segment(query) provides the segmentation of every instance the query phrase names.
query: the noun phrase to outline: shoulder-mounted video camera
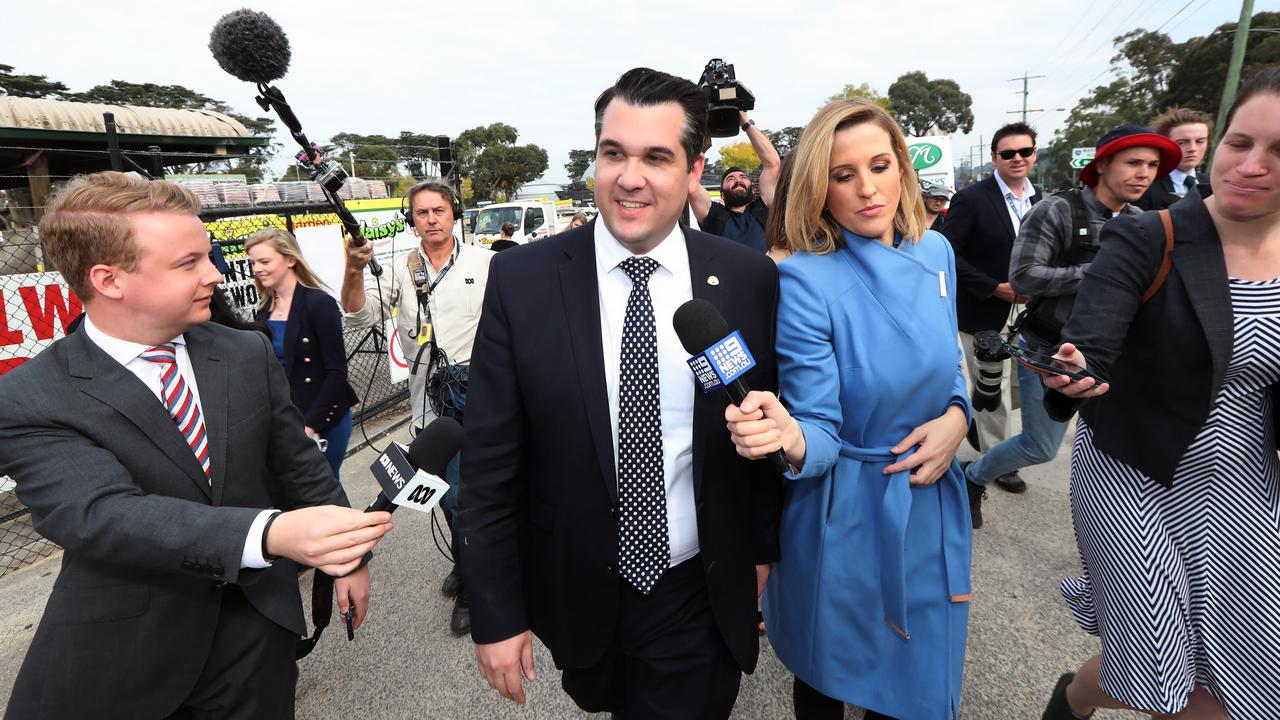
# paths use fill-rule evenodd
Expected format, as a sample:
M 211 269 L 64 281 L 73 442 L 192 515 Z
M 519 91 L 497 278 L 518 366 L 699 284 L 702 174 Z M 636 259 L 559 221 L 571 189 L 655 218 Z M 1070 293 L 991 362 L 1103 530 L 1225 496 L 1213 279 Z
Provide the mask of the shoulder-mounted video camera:
M 739 111 L 750 111 L 754 109 L 755 97 L 745 86 L 736 81 L 734 66 L 718 58 L 709 60 L 698 83 L 704 93 L 708 102 L 708 130 L 711 137 L 735 137 L 740 130 Z

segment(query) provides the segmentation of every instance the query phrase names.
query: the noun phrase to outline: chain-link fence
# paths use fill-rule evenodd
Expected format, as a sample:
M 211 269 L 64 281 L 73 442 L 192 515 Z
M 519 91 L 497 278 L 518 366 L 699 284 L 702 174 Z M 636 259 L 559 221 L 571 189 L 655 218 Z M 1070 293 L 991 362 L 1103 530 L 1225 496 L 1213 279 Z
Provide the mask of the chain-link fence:
M 36 355 L 63 334 L 81 310 L 80 300 L 71 293 L 57 272 L 46 271 L 34 222 L 14 222 L 11 214 L 9 222 L 0 222 L 0 376 Z M 330 225 L 329 207 L 321 202 L 262 208 L 218 208 L 202 214 L 212 240 L 221 251 L 227 265 L 223 287 L 232 306 L 247 319 L 251 316 L 258 300 L 243 243 L 253 232 L 266 227 L 282 227 L 292 232 L 296 226 Z M 378 328 L 366 330 L 348 330 L 345 334 L 349 380 L 361 400 L 352 410 L 356 424 L 407 403 L 407 382 L 393 383 L 390 378 L 385 334 Z M 17 500 L 12 480 L 0 475 L 0 577 L 54 552 L 58 548 L 34 531 L 28 510 Z

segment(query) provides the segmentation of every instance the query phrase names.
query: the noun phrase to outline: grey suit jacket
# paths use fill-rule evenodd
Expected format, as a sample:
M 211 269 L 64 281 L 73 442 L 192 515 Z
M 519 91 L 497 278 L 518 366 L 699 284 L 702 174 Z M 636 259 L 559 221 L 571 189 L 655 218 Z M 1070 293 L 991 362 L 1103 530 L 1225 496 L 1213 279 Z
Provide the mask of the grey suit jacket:
M 246 570 L 239 567 L 249 527 L 261 509 L 349 503 L 321 454 L 305 435 L 301 415 L 290 400 L 288 383 L 264 336 L 207 323 L 185 333 L 208 435 L 212 478 L 207 479 L 165 408 L 135 375 L 107 355 L 81 331 L 68 336 L 0 379 L 0 472 L 14 478 L 19 499 L 30 508 L 36 530 L 65 549 L 61 571 L 16 682 L 6 718 L 162 717 L 172 713 L 194 686 L 213 641 L 225 585 L 237 584 L 260 614 L 300 636 L 305 630 L 294 562 L 282 559 L 266 569 Z

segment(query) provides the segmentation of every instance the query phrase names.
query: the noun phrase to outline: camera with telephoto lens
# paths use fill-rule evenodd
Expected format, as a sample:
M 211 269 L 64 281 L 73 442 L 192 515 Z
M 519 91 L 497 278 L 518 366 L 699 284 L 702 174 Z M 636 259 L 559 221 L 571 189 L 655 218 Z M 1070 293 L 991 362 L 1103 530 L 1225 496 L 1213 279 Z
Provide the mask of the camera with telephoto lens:
M 1008 350 L 1005 342 L 998 331 L 990 330 L 984 330 L 973 334 L 973 349 L 975 357 L 979 360 L 989 362 L 999 362 L 1010 358 L 1011 354 Z
M 708 62 L 698 83 L 705 95 L 708 103 L 708 130 L 711 137 L 732 137 L 737 135 L 740 129 L 739 113 L 754 110 L 755 97 L 748 89 L 736 80 L 734 66 L 714 57 Z

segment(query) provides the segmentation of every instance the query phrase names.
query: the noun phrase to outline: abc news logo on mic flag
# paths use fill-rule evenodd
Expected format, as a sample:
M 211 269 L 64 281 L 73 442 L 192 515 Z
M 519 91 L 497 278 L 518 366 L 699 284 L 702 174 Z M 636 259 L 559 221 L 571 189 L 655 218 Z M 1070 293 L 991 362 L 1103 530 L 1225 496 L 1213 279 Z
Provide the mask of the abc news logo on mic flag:
M 755 361 L 738 331 L 734 331 L 703 352 L 693 356 L 687 361 L 704 393 L 708 394 L 731 383 L 755 366 Z
M 370 470 L 379 483 L 384 496 L 389 499 L 393 505 L 423 512 L 431 512 L 439 503 L 448 489 L 448 484 L 442 479 L 423 470 L 415 470 L 406 453 L 406 448 L 397 443 L 393 443 L 370 465 Z

